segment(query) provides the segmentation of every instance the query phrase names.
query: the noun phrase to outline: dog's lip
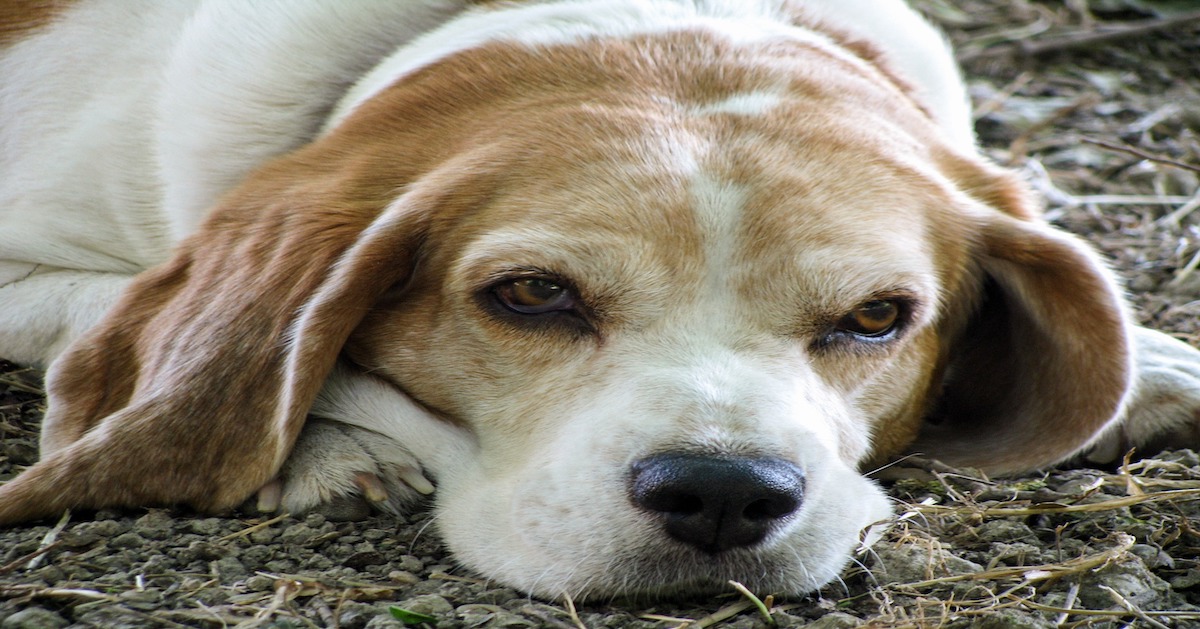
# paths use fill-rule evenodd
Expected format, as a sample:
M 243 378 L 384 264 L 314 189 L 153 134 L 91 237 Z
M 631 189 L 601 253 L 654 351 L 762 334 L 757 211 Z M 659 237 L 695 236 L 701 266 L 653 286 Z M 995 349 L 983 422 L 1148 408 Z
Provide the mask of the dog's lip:
M 628 566 L 645 566 L 623 571 L 621 578 L 611 583 L 589 583 L 593 589 L 579 592 L 578 596 L 587 599 L 630 596 L 669 597 L 684 595 L 710 595 L 729 591 L 731 581 L 740 583 L 754 590 L 790 590 L 789 581 L 784 575 L 795 571 L 796 566 L 789 564 L 783 557 L 760 549 L 734 549 L 711 554 L 676 543 L 668 543 L 653 552 L 644 552 L 618 561 Z M 637 575 L 636 579 L 630 580 L 629 575 Z

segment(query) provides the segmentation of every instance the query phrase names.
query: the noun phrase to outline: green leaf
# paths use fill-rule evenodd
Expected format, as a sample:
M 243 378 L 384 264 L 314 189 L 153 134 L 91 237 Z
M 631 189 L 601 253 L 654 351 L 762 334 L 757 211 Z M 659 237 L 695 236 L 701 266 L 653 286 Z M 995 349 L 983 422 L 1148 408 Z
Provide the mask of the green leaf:
M 414 625 L 425 624 L 436 625 L 437 619 L 432 616 L 409 610 L 396 606 L 390 606 L 389 611 L 394 618 L 406 625 Z
M 773 596 L 768 596 L 765 602 L 739 582 L 731 580 L 727 582 L 732 586 L 752 603 L 763 617 L 766 623 L 770 626 L 774 626 L 777 624 L 775 619 L 771 616 L 770 604 L 773 600 Z

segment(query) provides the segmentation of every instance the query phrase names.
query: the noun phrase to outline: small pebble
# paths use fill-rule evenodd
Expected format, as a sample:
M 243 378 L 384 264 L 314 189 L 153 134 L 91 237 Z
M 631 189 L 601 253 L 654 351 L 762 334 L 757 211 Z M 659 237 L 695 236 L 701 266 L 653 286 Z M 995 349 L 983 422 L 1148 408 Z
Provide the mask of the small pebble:
M 274 527 L 268 527 L 256 530 L 249 535 L 250 540 L 254 543 L 259 544 L 266 544 L 274 541 L 281 536 L 282 531 Z
M 303 544 L 316 537 L 317 531 L 307 523 L 295 524 L 286 528 L 280 535 L 279 540 L 284 543 L 295 544 Z
M 403 585 L 414 584 L 419 582 L 421 578 L 410 572 L 399 570 L 389 571 L 387 575 L 388 580 L 394 583 Z
M 188 527 L 193 533 L 210 536 L 222 534 L 224 527 L 224 521 L 217 518 L 202 518 L 204 519 L 193 520 L 188 523 Z
M 223 583 L 228 583 L 246 577 L 249 573 L 243 564 L 235 557 L 224 557 L 217 560 L 212 563 L 212 571 L 218 575 Z
M 148 540 L 163 540 L 172 534 L 175 521 L 167 510 L 154 509 L 134 522 L 132 530 Z
M 876 575 L 881 583 L 912 583 L 934 578 L 974 573 L 982 571 L 983 567 L 976 563 L 957 557 L 944 548 L 930 547 L 923 544 L 903 544 L 898 546 L 884 545 L 875 549 L 879 566 Z
M 0 623 L 0 629 L 60 629 L 71 624 L 67 620 L 57 613 L 38 607 L 28 607 L 9 616 Z
M 147 589 L 145 590 L 130 590 L 120 593 L 119 597 L 123 604 L 136 609 L 148 611 L 155 609 L 162 603 L 162 594 L 159 590 Z
M 404 555 L 395 561 L 397 567 L 401 570 L 413 573 L 421 573 L 424 569 L 424 562 L 420 559 L 411 555 Z
M 146 541 L 142 536 L 134 532 L 129 532 L 117 536 L 109 541 L 109 546 L 113 548 L 124 549 L 135 549 L 140 548 L 145 545 Z
M 254 575 L 245 580 L 245 587 L 251 591 L 273 591 L 274 589 L 275 579 L 261 575 Z
M 414 612 L 433 616 L 442 615 L 448 615 L 454 612 L 454 607 L 443 597 L 438 595 L 428 594 L 405 599 L 396 605 L 406 610 Z

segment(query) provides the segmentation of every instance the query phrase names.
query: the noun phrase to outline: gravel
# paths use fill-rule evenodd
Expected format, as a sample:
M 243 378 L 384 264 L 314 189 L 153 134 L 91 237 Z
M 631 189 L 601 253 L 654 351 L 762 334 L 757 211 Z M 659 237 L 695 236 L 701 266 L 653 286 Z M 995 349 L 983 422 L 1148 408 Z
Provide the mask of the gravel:
M 339 523 L 316 513 L 301 517 L 205 517 L 181 511 L 143 509 L 77 514 L 61 521 L 0 530 L 0 629 L 76 627 L 328 627 L 377 629 L 404 626 L 390 611 L 393 607 L 428 616 L 437 627 L 638 627 L 717 626 L 730 629 L 767 626 L 752 600 L 736 591 L 692 600 L 572 602 L 535 600 L 459 569 L 430 530 L 428 513 Z M 883 540 L 858 558 L 839 581 L 808 597 L 776 600 L 757 592 L 779 626 L 837 629 L 861 626 L 1019 628 L 1200 626 L 1200 456 L 1181 449 L 1106 470 L 1067 468 L 1011 479 L 989 479 L 969 470 L 948 469 L 934 462 L 906 461 L 887 484 L 901 517 Z M 1087 140 L 1123 146 L 1190 164 L 1200 163 L 1200 36 L 1196 24 L 1079 46 L 1066 35 L 1137 20 L 1170 19 L 1170 3 L 1146 0 L 1036 1 L 918 1 L 957 43 L 981 117 L 979 131 L 994 159 L 1027 172 L 1049 199 L 1051 219 L 1097 244 L 1125 279 L 1140 321 L 1200 345 L 1200 274 L 1196 274 L 1198 217 L 1166 218 L 1200 187 L 1197 170 L 1167 165 Z M 36 426 L 44 407 L 39 374 L 0 363 L 0 481 L 36 460 Z M 1032 35 L 1059 51 L 1034 57 L 1007 54 Z

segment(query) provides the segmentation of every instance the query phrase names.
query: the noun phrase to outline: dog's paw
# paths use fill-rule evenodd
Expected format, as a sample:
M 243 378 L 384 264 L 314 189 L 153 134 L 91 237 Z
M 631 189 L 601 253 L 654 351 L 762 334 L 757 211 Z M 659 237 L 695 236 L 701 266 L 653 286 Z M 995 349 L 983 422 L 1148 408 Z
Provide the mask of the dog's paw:
M 1200 350 L 1163 333 L 1137 326 L 1133 332 L 1136 368 L 1134 384 L 1121 421 L 1098 440 L 1086 456 L 1089 461 L 1104 463 L 1116 462 L 1131 448 L 1136 448 L 1141 455 L 1152 455 L 1163 449 L 1186 448 L 1200 448 Z
M 376 432 L 328 420 L 309 418 L 279 476 L 257 493 L 257 509 L 262 512 L 281 510 L 291 513 L 319 512 L 335 520 L 356 520 L 365 518 L 373 511 L 400 513 L 434 491 L 434 486 L 424 475 L 419 461 L 401 444 Z

